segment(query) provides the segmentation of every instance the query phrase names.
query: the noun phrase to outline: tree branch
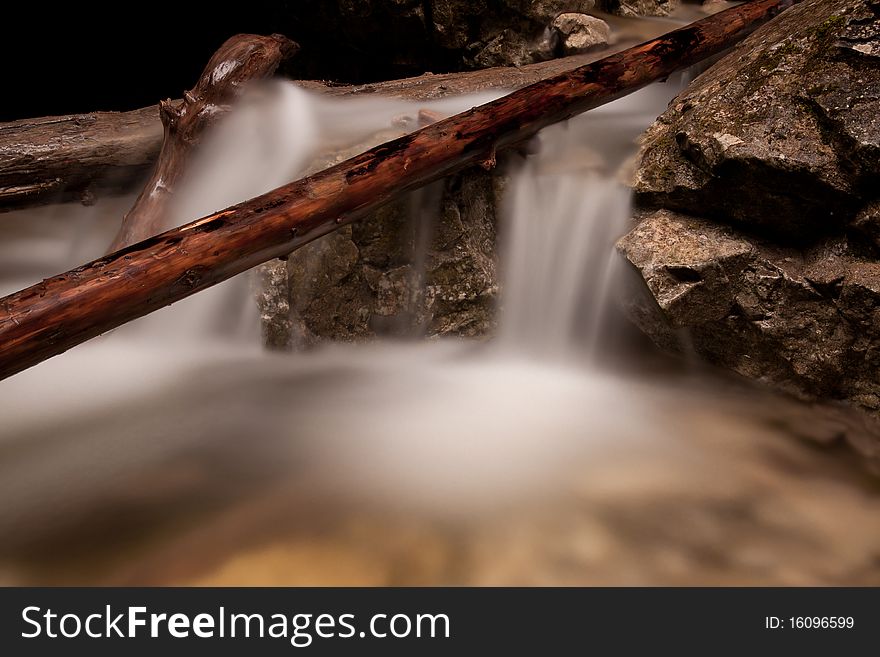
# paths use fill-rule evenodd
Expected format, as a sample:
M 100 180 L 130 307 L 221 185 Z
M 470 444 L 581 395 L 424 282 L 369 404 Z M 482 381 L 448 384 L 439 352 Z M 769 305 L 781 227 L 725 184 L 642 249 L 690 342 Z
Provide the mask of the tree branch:
M 240 33 L 228 39 L 210 59 L 194 88 L 184 93 L 184 100 L 178 103 L 168 100 L 159 103 L 159 113 L 164 129 L 164 139 L 157 163 L 148 181 L 129 212 L 125 217 L 110 250 L 114 251 L 144 239 L 159 232 L 170 195 L 185 168 L 189 154 L 199 143 L 205 131 L 235 98 L 247 82 L 271 76 L 282 61 L 298 50 L 298 45 L 281 35 L 261 36 Z

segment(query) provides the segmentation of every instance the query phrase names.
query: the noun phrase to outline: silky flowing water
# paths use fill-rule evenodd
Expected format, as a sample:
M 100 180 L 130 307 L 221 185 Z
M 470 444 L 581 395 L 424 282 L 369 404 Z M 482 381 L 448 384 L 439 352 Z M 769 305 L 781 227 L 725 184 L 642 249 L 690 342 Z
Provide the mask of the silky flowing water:
M 614 307 L 622 268 L 612 248 L 631 217 L 629 191 L 617 180 L 635 151 L 635 140 L 679 89 L 673 79 L 542 132 L 539 149 L 512 172 L 499 231 L 502 278 L 499 331 L 492 341 L 442 340 L 380 341 L 280 354 L 261 350 L 259 317 L 247 274 L 130 324 L 0 383 L 0 580 L 6 583 L 73 584 L 880 584 L 880 489 L 838 445 L 826 445 L 841 429 L 813 410 L 707 370 L 695 369 L 618 338 L 627 331 Z M 255 90 L 213 136 L 176 203 L 174 223 L 181 223 L 270 189 L 313 169 L 327 152 L 417 126 L 420 109 L 447 115 L 489 100 L 489 95 L 416 104 L 380 99 L 330 101 L 281 83 Z M 93 207 L 55 206 L 0 216 L 0 286 L 5 294 L 102 254 L 131 199 L 105 199 Z

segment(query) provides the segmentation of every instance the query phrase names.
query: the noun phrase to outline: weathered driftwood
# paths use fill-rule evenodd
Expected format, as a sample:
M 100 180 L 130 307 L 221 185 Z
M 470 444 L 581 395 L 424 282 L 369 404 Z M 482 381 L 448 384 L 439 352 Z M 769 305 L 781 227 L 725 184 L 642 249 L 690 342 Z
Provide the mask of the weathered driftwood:
M 128 189 L 143 178 L 156 159 L 162 143 L 162 130 L 157 105 L 130 112 L 101 112 L 23 120 L 0 124 L 0 212 L 46 203 L 79 200 L 87 202 L 106 191 Z
M 787 0 L 758 0 L 733 8 L 607 58 L 548 79 L 375 148 L 335 166 L 251 200 L 154 237 L 0 299 L 0 378 L 6 377 L 135 318 L 186 297 L 270 259 L 284 255 L 310 241 L 356 219 L 401 194 L 474 163 L 492 166 L 496 151 L 523 142 L 544 127 L 620 97 L 729 46 L 755 24 L 776 14 Z
M 104 194 L 117 194 L 129 192 L 142 181 L 156 160 L 163 142 L 163 129 L 157 105 L 129 112 L 98 112 L 0 123 L 0 212 L 32 206 L 69 201 L 89 201 Z M 599 53 L 594 52 L 518 67 L 503 67 L 448 74 L 428 74 L 412 78 L 352 86 L 331 86 L 318 82 L 302 81 L 301 86 L 332 96 L 382 95 L 413 100 L 429 100 L 493 89 L 515 89 L 594 61 L 635 44 L 623 42 Z
M 247 82 L 271 76 L 282 61 L 298 49 L 298 45 L 281 35 L 262 36 L 246 34 L 240 34 L 227 39 L 211 58 L 193 89 L 184 93 L 184 101 L 177 103 L 167 99 L 159 104 L 159 113 L 164 129 L 164 138 L 158 160 L 146 185 L 125 217 L 109 251 L 114 251 L 144 239 L 160 231 L 170 196 L 185 168 L 190 153 L 199 143 L 206 129 L 215 122 L 222 109 L 233 101 Z

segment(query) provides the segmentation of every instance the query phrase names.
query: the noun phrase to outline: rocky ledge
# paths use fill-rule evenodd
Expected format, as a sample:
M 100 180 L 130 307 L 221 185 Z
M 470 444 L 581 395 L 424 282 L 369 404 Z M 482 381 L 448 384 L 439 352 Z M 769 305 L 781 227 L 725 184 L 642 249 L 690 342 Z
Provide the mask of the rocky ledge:
M 593 15 L 600 11 L 604 17 L 666 16 L 681 5 L 681 0 L 298 0 L 293 3 L 282 3 L 276 10 L 280 26 L 286 26 L 303 48 L 286 66 L 287 73 L 297 79 L 326 78 L 360 82 L 413 75 L 424 71 L 443 72 L 509 65 L 517 66 L 602 46 L 613 38 L 605 21 Z M 724 5 L 724 0 L 705 0 L 709 12 Z M 634 24 L 623 23 L 625 33 Z M 704 0 L 689 0 L 693 5 Z
M 756 32 L 691 84 L 645 134 L 633 184 L 640 209 L 634 229 L 619 242 L 618 249 L 638 273 L 639 291 L 627 297 L 626 310 L 635 323 L 665 349 L 690 351 L 710 362 L 807 398 L 840 400 L 863 409 L 876 439 L 860 441 L 860 450 L 880 460 L 880 455 L 880 392 L 880 3 L 876 0 L 805 0 Z

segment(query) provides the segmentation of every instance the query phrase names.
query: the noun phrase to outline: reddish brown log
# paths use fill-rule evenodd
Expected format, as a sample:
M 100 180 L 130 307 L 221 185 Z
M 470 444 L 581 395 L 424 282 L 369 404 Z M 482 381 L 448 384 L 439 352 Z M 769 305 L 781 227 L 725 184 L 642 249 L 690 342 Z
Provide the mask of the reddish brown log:
M 184 101 L 177 103 L 167 100 L 160 103 L 159 111 L 164 130 L 164 139 L 157 163 L 147 183 L 123 221 L 119 231 L 109 250 L 114 251 L 154 235 L 161 230 L 170 196 L 185 168 L 190 153 L 200 141 L 204 132 L 222 112 L 223 108 L 233 101 L 247 82 L 271 76 L 282 61 L 298 49 L 298 45 L 281 35 L 261 36 L 241 33 L 228 39 L 211 58 L 193 89 L 184 93 Z
M 157 105 L 129 112 L 95 112 L 84 114 L 48 117 L 0 123 L 0 212 L 39 205 L 69 201 L 90 200 L 101 195 L 127 193 L 144 180 L 157 159 L 163 140 L 163 129 Z M 515 89 L 592 62 L 636 44 L 622 40 L 600 52 L 591 52 L 518 67 L 500 67 L 444 74 L 426 74 L 418 77 L 352 86 L 327 85 L 314 81 L 299 81 L 300 85 L 310 90 L 336 97 L 385 95 L 409 100 L 434 100 L 447 96 L 474 93 L 491 89 Z
M 543 81 L 370 150 L 340 164 L 246 202 L 169 231 L 52 278 L 0 300 L 0 379 L 11 375 L 115 327 L 223 281 L 264 261 L 290 253 L 300 246 L 357 219 L 399 195 L 471 164 L 493 162 L 496 151 L 527 140 L 542 128 L 625 95 L 730 46 L 760 22 L 777 14 L 790 0 L 756 0 L 728 10 L 602 60 Z

